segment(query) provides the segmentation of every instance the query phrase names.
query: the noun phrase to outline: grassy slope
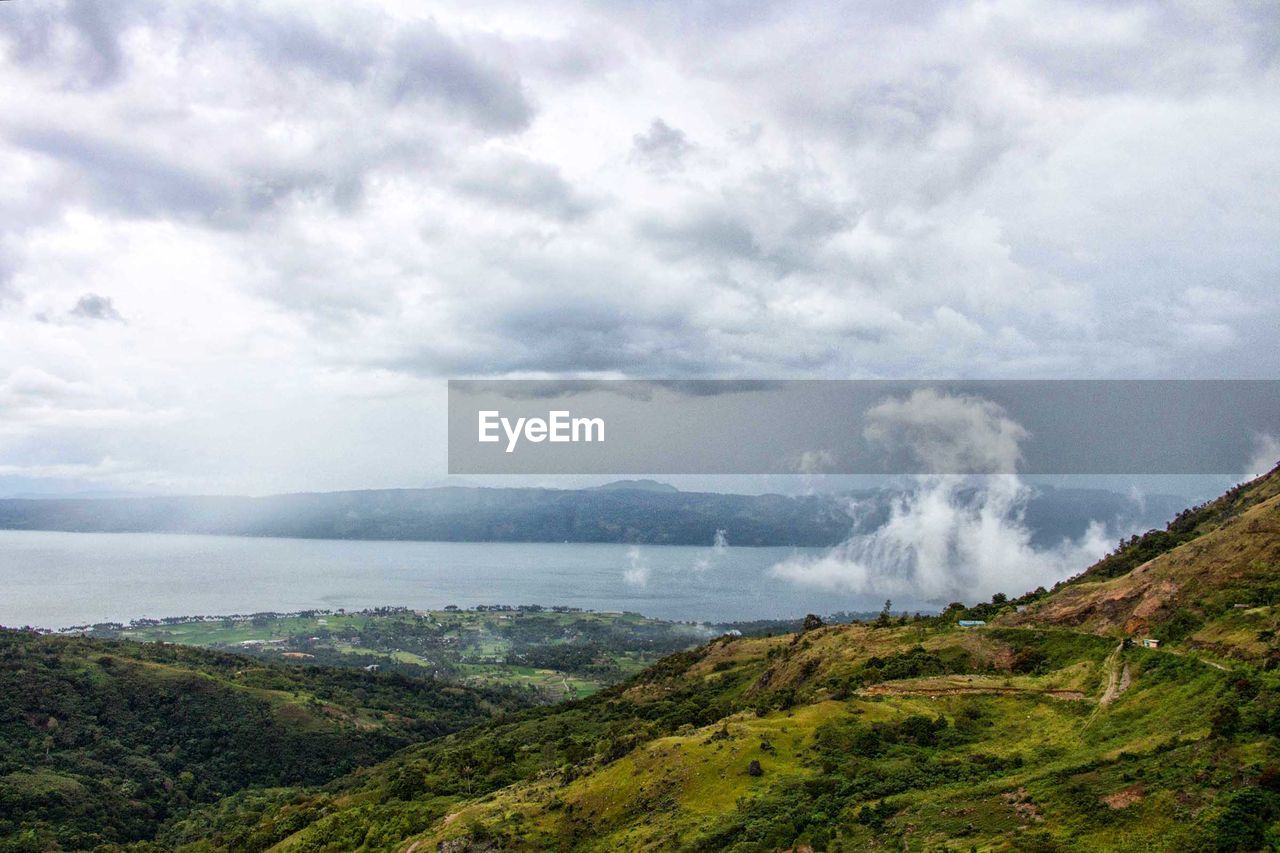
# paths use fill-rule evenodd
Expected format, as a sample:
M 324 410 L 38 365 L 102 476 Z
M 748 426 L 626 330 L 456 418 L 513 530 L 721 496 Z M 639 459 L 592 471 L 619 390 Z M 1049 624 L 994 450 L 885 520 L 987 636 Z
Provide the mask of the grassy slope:
M 1228 691 L 1229 674 L 1205 664 L 1163 652 L 1129 649 L 1114 655 L 1115 642 L 1070 632 L 1010 628 L 976 632 L 952 628 L 840 626 L 794 637 L 719 641 L 694 654 L 670 659 L 625 689 L 417 747 L 324 791 L 290 794 L 293 802 L 226 803 L 224 814 L 172 837 L 207 849 L 244 844 L 249 837 L 285 850 L 364 849 L 435 850 L 438 843 L 523 849 L 773 849 L 808 842 L 820 849 L 880 847 L 1009 849 L 1060 844 L 1119 850 L 1182 839 L 1188 846 L 1212 834 L 1229 800 L 1226 785 L 1280 759 L 1270 739 L 1236 743 L 1210 737 L 1213 696 Z M 893 739 L 904 726 L 940 718 L 946 722 L 935 744 Z M 1131 686 L 1105 710 L 1097 705 L 1113 667 L 1129 666 Z M 1030 649 L 1039 662 L 1032 673 L 1007 668 Z M 880 680 L 904 659 L 923 674 Z M 886 732 L 877 750 L 864 743 L 878 727 Z M 760 761 L 762 776 L 748 774 L 750 761 Z
M 1280 476 L 1274 472 L 1208 505 L 1203 519 L 1183 543 L 1115 577 L 1087 573 L 1019 614 L 1008 614 L 1001 619 L 1008 624 L 1051 624 L 1118 636 L 1151 635 L 1170 643 L 1259 662 L 1280 656 L 1273 639 L 1280 601 Z
M 1263 664 L 1269 644 L 1252 629 L 1271 620 L 1270 604 L 1238 610 L 1230 605 L 1269 597 L 1274 573 L 1278 480 L 1273 474 L 1185 517 L 1175 544 L 1144 543 L 1159 552 L 1150 562 L 1089 573 L 1003 624 L 969 631 L 938 621 L 877 628 L 869 625 L 830 627 L 796 636 L 715 641 L 700 650 L 670 657 L 629 683 L 582 702 L 545 710 L 413 748 L 321 791 L 289 792 L 290 802 L 241 799 L 170 837 L 207 849 L 250 843 L 285 850 L 370 849 L 605 849 L 772 850 L 807 844 L 817 849 L 1250 849 L 1272 841 L 1280 808 L 1280 678 Z M 1182 635 L 1159 651 L 1126 647 L 1114 636 L 1128 627 Z M 1176 588 L 1152 607 L 1150 589 Z M 1236 658 L 1197 660 L 1207 649 Z
M 470 686 L 530 689 L 544 700 L 580 698 L 638 672 L 671 651 L 700 643 L 709 635 L 706 629 L 646 618 L 634 613 L 474 611 L 392 611 L 384 612 L 273 614 L 221 619 L 192 618 L 151 624 L 93 626 L 89 636 L 168 642 L 239 652 L 275 662 L 363 667 L 372 664 L 409 675 L 435 674 Z M 591 646 L 598 650 L 600 665 L 568 669 L 508 663 L 508 655 L 519 650 L 513 641 L 522 625 L 540 623 L 553 632 L 540 645 L 549 649 Z
M 761 850 L 803 842 L 830 847 L 834 837 L 848 849 L 903 843 L 915 850 L 951 842 L 1017 848 L 1031 835 L 1050 845 L 1055 838 L 1122 850 L 1163 838 L 1176 829 L 1182 808 L 1173 799 L 1199 767 L 1210 723 L 1200 699 L 1206 691 L 1218 691 L 1224 675 L 1191 662 L 1174 679 L 1140 672 L 1133 686 L 1103 714 L 1095 714 L 1108 649 L 1087 643 L 1069 663 L 1042 676 L 930 678 L 893 682 L 902 693 L 881 693 L 872 686 L 839 701 L 818 685 L 799 705 L 784 711 L 738 711 L 710 725 L 650 740 L 625 756 L 568 782 L 554 774 L 450 811 L 441 822 L 408 844 L 432 850 L 438 842 L 477 836 L 501 838 L 501 845 L 540 849 L 708 849 L 765 842 Z M 836 748 L 834 768 L 817 743 L 842 729 L 858 733 L 918 717 L 947 719 L 951 733 L 969 723 L 976 730 L 927 750 L 899 744 L 870 759 Z M 1135 779 L 1168 775 L 1146 786 L 1140 803 L 1099 820 L 1101 799 L 1130 787 Z M 880 826 L 858 823 L 858 812 L 889 797 L 891 805 Z M 1023 639 L 1011 632 L 990 647 L 990 664 Z M 1132 651 L 1130 665 L 1139 671 L 1160 659 L 1160 653 Z M 836 634 L 841 644 L 884 641 L 847 629 Z M 820 659 L 831 637 L 825 637 L 797 660 Z M 945 648 L 957 637 L 946 633 L 926 639 L 926 647 Z M 1066 687 L 1084 687 L 1081 699 L 1056 697 Z M 754 778 L 746 771 L 751 760 L 760 761 L 764 774 Z M 1170 747 L 1170 737 L 1185 737 L 1189 744 Z M 306 850 L 305 834 L 295 842 Z
M 1247 510 L 1280 494 L 1280 465 L 1270 472 L 1249 482 L 1234 487 L 1218 498 L 1201 505 L 1183 511 L 1162 530 L 1152 530 L 1140 536 L 1135 535 L 1114 552 L 1103 558 L 1067 583 L 1071 584 L 1104 580 L 1125 574 L 1156 557 L 1192 540 L 1214 531 Z

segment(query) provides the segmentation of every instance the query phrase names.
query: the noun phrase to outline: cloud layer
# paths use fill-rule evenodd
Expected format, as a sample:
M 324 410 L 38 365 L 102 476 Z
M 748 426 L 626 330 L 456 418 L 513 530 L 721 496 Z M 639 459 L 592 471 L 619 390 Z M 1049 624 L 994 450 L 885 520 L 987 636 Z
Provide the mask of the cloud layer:
M 754 4 L 510 4 L 284 3 L 71 0 L 0 5 L 0 154 L 0 470 L 75 474 L 120 485 L 220 491 L 414 484 L 442 471 L 441 376 L 852 377 L 990 376 L 1055 377 L 1276 375 L 1280 225 L 1280 14 L 1271 4 L 983 2 Z
M 770 568 L 771 574 L 798 584 L 838 592 L 907 594 L 937 601 L 979 601 L 996 592 L 1029 591 L 1040 585 L 1048 586 L 1088 565 L 1106 552 L 1110 533 L 1094 522 L 1078 541 L 1065 540 L 1050 548 L 1036 548 L 1023 516 L 1033 491 L 1015 474 L 986 472 L 1014 470 L 1025 431 L 995 404 L 981 398 L 916 391 L 907 398 L 888 398 L 869 412 L 867 438 L 901 444 L 929 473 L 914 478 L 914 487 L 894 500 L 888 520 L 870 533 L 856 535 L 818 557 L 796 555 Z M 971 469 L 977 476 L 955 476 L 946 472 Z

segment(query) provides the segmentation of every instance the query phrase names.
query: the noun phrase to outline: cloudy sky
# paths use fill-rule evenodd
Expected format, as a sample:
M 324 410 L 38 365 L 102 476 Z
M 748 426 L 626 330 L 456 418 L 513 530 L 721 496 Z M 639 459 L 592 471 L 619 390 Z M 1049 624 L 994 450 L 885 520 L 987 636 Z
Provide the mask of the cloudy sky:
M 813 2 L 430 3 L 21 1 L 0 3 L 0 493 L 65 488 L 246 492 L 420 485 L 444 474 L 445 377 L 1276 377 L 1280 371 L 1280 6 L 1256 2 Z

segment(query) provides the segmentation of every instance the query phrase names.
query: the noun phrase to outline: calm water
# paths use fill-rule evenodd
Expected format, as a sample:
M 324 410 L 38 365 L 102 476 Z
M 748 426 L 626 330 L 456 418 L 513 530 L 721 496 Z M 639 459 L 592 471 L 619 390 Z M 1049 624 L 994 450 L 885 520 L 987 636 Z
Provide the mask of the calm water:
M 394 605 L 420 609 L 493 603 L 567 605 L 599 610 L 629 610 L 667 619 L 721 621 L 828 613 L 840 610 L 878 610 L 884 598 L 839 595 L 797 587 L 767 574 L 768 567 L 801 549 L 602 545 L 337 541 L 156 534 L 107 534 L 0 531 L 0 624 L 55 628 L 101 621 L 127 621 L 131 618 Z

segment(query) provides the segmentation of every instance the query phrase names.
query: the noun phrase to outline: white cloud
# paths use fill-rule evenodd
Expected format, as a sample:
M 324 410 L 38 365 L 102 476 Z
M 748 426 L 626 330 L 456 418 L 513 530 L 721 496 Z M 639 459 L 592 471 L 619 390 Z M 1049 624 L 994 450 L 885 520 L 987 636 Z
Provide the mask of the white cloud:
M 627 550 L 626 556 L 628 564 L 623 573 L 623 578 L 626 584 L 636 587 L 643 588 L 648 585 L 651 574 L 651 569 L 646 559 L 638 547 L 633 546 Z
M 868 409 L 865 418 L 864 437 L 890 454 L 907 451 L 915 464 L 932 475 L 981 474 L 1014 474 L 1021 459 L 1020 443 L 1030 435 L 1021 425 L 1011 419 L 1001 406 L 979 397 L 949 394 L 929 388 L 915 390 L 905 398 L 887 398 Z
M 1245 480 L 1252 480 L 1269 472 L 1280 463 L 1280 440 L 1273 435 L 1264 433 L 1254 436 L 1254 454 L 1245 468 Z
M 708 551 L 695 559 L 693 566 L 694 572 L 700 575 L 724 558 L 727 554 L 729 545 L 727 531 L 718 528 L 714 535 L 712 545 Z
M 440 474 L 438 381 L 450 375 L 1021 377 L 1236 376 L 1276 373 L 1280 238 L 1280 76 L 1274 13 L 1254 4 L 1055 4 L 1006 0 L 942 4 L 665 4 L 443 4 L 286 2 L 267 6 L 212 0 L 174 5 L 135 0 L 102 10 L 76 2 L 3 5 L 0 33 L 0 271 L 0 384 L 21 368 L 84 384 L 108 399 L 99 410 L 56 399 L 6 426 L 0 464 L 22 466 L 39 431 L 61 424 L 57 445 L 68 459 L 106 459 L 186 488 L 269 489 L 404 484 Z M 85 412 L 178 413 L 172 426 L 105 438 Z M 57 322 L 88 293 L 128 322 Z
M 997 405 L 977 397 L 946 395 L 929 390 L 886 400 L 869 410 L 866 435 L 873 442 L 891 442 L 908 450 L 915 465 L 930 473 L 915 477 L 913 488 L 894 500 L 888 520 L 870 533 L 856 535 L 818 557 L 796 555 L 772 567 L 769 573 L 801 585 L 854 594 L 908 594 L 935 600 L 982 601 L 994 592 L 1026 590 L 1052 583 L 1088 565 L 1108 550 L 1108 532 L 1095 522 L 1078 541 L 1065 540 L 1051 548 L 1036 548 L 1023 516 L 1033 491 L 1014 473 L 1020 454 L 1018 445 L 1028 434 Z
M 1109 533 L 1095 522 L 1079 540 L 1062 542 L 1054 548 L 1034 548 L 1031 532 L 1021 519 L 1032 490 L 1013 475 L 990 475 L 977 479 L 948 476 L 918 478 L 915 488 L 894 503 L 888 521 L 872 533 L 855 536 L 817 557 L 794 556 L 770 568 L 771 574 L 805 586 L 853 594 L 908 594 L 935 601 L 960 600 L 971 602 L 984 600 L 995 592 L 1024 591 L 1051 584 L 1084 568 L 1109 550 Z

